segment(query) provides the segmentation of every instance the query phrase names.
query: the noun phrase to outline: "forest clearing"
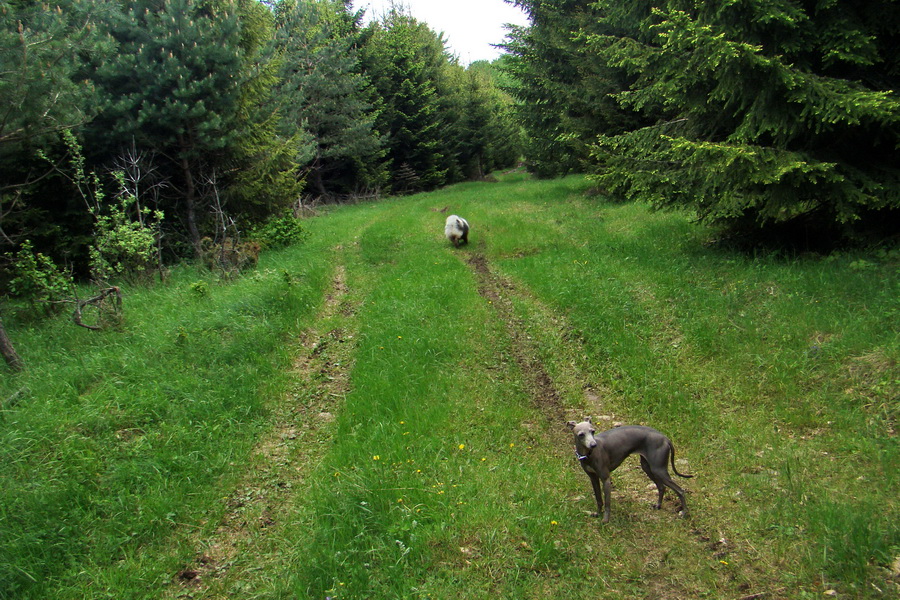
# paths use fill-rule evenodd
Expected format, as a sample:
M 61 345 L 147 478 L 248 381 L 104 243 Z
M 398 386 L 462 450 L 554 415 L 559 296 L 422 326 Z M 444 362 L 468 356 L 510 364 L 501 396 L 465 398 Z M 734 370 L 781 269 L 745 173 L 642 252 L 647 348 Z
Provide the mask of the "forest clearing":
M 900 447 L 897 436 L 900 283 L 897 252 L 875 251 L 793 256 L 743 253 L 712 242 L 710 230 L 679 213 L 653 212 L 643 203 L 613 203 L 591 194 L 585 177 L 537 181 L 512 171 L 495 182 L 466 183 L 433 192 L 325 209 L 303 223 L 309 237 L 297 246 L 262 254 L 258 267 L 228 281 L 191 266 L 176 267 L 165 285 L 123 286 L 123 322 L 100 332 L 76 327 L 66 315 L 40 322 L 6 322 L 29 368 L 0 379 L 0 598 L 569 598 L 892 598 L 900 586 L 900 503 L 897 499 Z M 684 520 L 670 491 L 656 512 L 654 488 L 632 457 L 613 474 L 612 519 L 607 525 L 589 515 L 595 508 L 589 481 L 577 463 L 566 422 L 589 416 L 601 429 L 624 423 L 653 426 L 672 438 L 692 513 Z M 456 248 L 442 235 L 445 217 L 460 214 L 471 224 L 469 243 Z

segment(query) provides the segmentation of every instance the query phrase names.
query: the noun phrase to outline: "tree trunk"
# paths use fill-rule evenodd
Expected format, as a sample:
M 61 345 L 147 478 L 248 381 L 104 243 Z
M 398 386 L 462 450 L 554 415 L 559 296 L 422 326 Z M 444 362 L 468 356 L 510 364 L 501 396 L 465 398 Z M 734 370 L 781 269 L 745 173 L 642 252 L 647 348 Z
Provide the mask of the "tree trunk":
M 200 255 L 201 248 L 199 228 L 197 224 L 196 205 L 196 187 L 193 180 L 192 172 L 190 162 L 187 157 L 187 153 L 189 148 L 188 141 L 182 136 L 180 136 L 181 154 L 182 154 L 180 166 L 185 185 L 186 218 L 191 241 L 194 248 L 196 257 Z
M 0 319 L 0 352 L 11 369 L 16 372 L 20 372 L 24 369 L 24 365 L 14 348 L 9 338 L 3 325 L 2 319 Z
M 312 186 L 323 199 L 327 196 L 327 192 L 325 188 L 321 169 L 315 164 L 311 172 L 312 178 L 311 182 Z

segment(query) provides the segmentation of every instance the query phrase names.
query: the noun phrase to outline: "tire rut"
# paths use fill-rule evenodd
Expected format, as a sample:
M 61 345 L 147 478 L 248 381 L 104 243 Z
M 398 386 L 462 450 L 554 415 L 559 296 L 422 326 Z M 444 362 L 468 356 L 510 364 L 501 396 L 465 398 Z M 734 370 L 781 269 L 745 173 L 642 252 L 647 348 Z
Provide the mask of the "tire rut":
M 525 379 L 528 392 L 534 404 L 538 407 L 548 420 L 557 425 L 565 422 L 568 412 L 564 405 L 563 396 L 557 388 L 524 329 L 524 323 L 516 314 L 510 297 L 517 292 L 513 283 L 491 270 L 487 260 L 482 253 L 474 253 L 465 259 L 476 275 L 479 294 L 492 305 L 505 328 L 510 341 L 511 352 Z
M 329 426 L 350 388 L 349 375 L 352 365 L 355 307 L 349 300 L 344 266 L 338 266 L 328 292 L 311 328 L 303 332 L 299 339 L 299 353 L 293 364 L 294 384 L 289 392 L 271 406 L 273 425 L 261 438 L 251 453 L 245 475 L 226 500 L 224 514 L 212 534 L 195 542 L 196 558 L 173 577 L 174 585 L 169 588 L 170 597 L 230 598 L 226 580 L 260 568 L 259 561 L 249 564 L 257 554 L 252 549 L 279 528 L 279 516 L 290 499 L 303 488 L 304 481 L 322 458 L 331 436 Z

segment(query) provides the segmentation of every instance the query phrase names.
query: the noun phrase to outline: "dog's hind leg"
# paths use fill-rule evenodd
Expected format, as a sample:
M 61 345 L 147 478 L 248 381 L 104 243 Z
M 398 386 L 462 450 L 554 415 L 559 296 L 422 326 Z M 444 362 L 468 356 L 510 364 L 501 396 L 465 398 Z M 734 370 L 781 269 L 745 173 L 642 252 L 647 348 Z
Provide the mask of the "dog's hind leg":
M 661 505 L 662 493 L 663 488 L 660 484 L 670 488 L 676 493 L 680 501 L 683 514 L 686 518 L 688 515 L 688 509 L 684 490 L 672 480 L 667 470 L 665 461 L 662 466 L 650 467 L 652 472 L 651 478 L 655 481 L 660 491 L 659 496 Z
M 665 483 L 657 478 L 657 477 L 653 472 L 646 458 L 642 456 L 640 458 L 640 464 L 642 469 L 649 478 L 653 481 L 657 488 L 658 494 L 657 502 L 654 506 L 655 509 L 660 510 L 665 490 Z

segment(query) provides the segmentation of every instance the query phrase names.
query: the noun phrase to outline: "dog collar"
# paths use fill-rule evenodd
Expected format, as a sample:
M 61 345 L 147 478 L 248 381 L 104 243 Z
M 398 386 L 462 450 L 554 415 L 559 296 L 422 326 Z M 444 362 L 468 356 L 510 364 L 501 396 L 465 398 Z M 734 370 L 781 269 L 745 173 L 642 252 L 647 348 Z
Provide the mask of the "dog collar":
M 588 455 L 580 455 L 577 450 L 577 446 L 573 446 L 576 458 L 580 461 L 583 461 L 589 457 L 589 453 Z

